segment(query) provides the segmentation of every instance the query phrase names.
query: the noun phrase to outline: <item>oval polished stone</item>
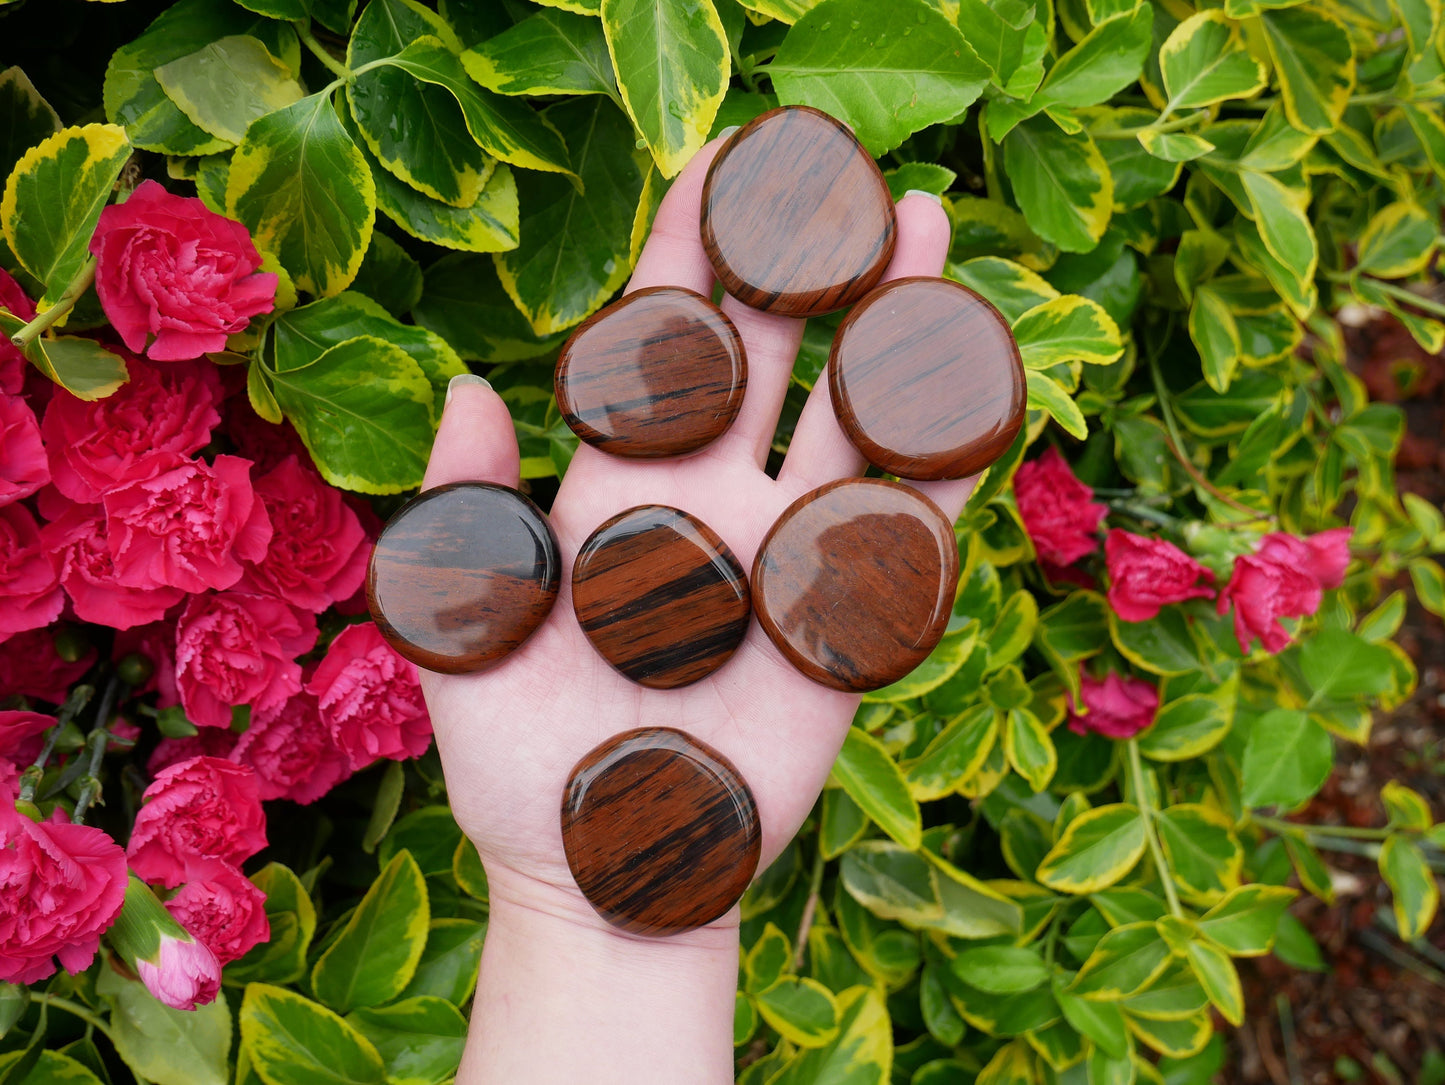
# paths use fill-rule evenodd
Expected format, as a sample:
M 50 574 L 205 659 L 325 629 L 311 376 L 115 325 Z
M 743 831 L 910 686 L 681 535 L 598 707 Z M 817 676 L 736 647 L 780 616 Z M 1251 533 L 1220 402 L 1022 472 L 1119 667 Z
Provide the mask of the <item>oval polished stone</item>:
M 940 278 L 914 277 L 887 282 L 854 307 L 842 323 L 831 348 L 828 372 L 835 414 L 848 437 L 870 463 L 899 477 L 926 480 L 963 478 L 983 470 L 1011 447 L 1026 414 L 1026 382 L 1020 354 L 1007 321 L 989 302 L 962 285 Z
M 619 672 L 645 687 L 665 689 L 688 685 L 714 672 L 730 658 L 747 631 L 751 609 L 745 571 L 730 549 L 712 529 L 691 515 L 669 506 L 651 505 L 630 509 L 604 522 L 581 547 L 572 570 L 572 600 L 580 626 L 600 655 Z
M 400 654 L 423 668 L 444 673 L 461 673 L 484 668 L 521 645 L 550 612 L 559 588 L 560 561 L 556 539 L 545 516 L 529 498 L 507 487 L 477 482 L 460 482 L 431 489 L 412 499 L 392 516 L 376 542 L 366 585 L 370 610 L 382 634 Z
M 894 204 L 880 170 L 845 125 L 815 108 L 792 106 L 768 111 L 742 127 L 719 152 L 706 174 L 700 223 L 703 245 L 720 281 L 731 295 L 753 308 L 794 316 L 817 316 L 840 309 L 862 298 L 878 282 L 894 252 L 897 228 Z
M 785 510 L 763 541 L 752 570 L 753 607 L 766 634 L 797 669 L 816 682 L 840 690 L 860 692 L 880 688 L 905 676 L 927 656 L 946 630 L 958 578 L 958 553 L 951 524 L 934 503 L 904 484 L 880 479 L 848 479 L 831 483 L 801 497 Z
M 599 745 L 578 763 L 566 784 L 562 808 L 562 834 L 567 861 L 577 884 L 593 908 L 615 927 L 647 935 L 667 935 L 698 928 L 724 915 L 742 895 L 757 868 L 761 839 L 756 803 L 747 785 L 727 758 L 693 737 L 668 727 L 627 731 Z
M 554 374 L 556 397 L 565 421 L 579 438 L 614 455 L 635 458 L 678 456 L 698 451 L 725 432 L 740 410 L 746 386 L 746 361 L 741 337 L 730 320 L 705 297 L 681 287 L 653 287 L 633 292 L 585 321 L 563 345 Z

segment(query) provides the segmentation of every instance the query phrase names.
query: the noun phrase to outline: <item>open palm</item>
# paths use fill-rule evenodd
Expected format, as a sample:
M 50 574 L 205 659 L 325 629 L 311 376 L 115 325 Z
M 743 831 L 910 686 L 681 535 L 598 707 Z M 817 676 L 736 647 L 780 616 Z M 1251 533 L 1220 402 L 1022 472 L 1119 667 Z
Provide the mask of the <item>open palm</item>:
M 858 702 L 858 696 L 821 687 L 793 670 L 754 620 L 732 660 L 708 678 L 675 691 L 642 688 L 615 672 L 591 647 L 573 613 L 569 581 L 572 563 L 582 543 L 603 520 L 639 504 L 680 507 L 714 528 L 748 569 L 767 530 L 793 500 L 828 481 L 858 475 L 865 465 L 835 422 L 826 381 L 819 381 L 799 421 L 790 450 L 776 481 L 762 470 L 803 330 L 803 321 L 756 312 L 726 297 L 722 307 L 741 332 L 748 358 L 748 386 L 741 413 L 727 434 L 693 457 L 658 461 L 621 460 L 584 445 L 577 450 L 549 514 L 564 562 L 560 595 L 548 619 L 521 648 L 484 673 L 456 676 L 422 673 L 455 817 L 482 854 L 494 895 L 506 894 L 530 906 L 587 913 L 564 860 L 559 819 L 562 791 L 570 770 L 587 751 L 615 734 L 637 727 L 662 726 L 685 730 L 729 757 L 754 791 L 762 827 L 762 865 L 769 864 L 797 830 L 818 797 Z M 481 385 L 458 386 L 443 419 L 426 477 L 426 487 L 469 479 L 517 486 L 520 462 L 513 429 L 501 398 Z M 703 149 L 675 181 L 661 208 L 628 290 L 670 284 L 710 295 L 714 279 L 698 234 L 702 182 L 718 143 Z M 926 197 L 907 197 L 898 205 L 898 245 L 885 278 L 939 274 L 949 239 L 943 209 Z M 960 512 L 972 481 L 916 484 L 952 518 Z

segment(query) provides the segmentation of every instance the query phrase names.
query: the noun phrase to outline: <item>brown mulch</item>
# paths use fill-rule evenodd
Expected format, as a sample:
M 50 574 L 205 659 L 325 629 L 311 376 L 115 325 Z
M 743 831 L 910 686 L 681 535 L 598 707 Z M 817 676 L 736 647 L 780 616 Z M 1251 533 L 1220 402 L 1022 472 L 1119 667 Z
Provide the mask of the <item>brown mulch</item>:
M 1240 962 L 1247 1003 L 1245 1027 L 1228 1035 L 1228 1058 L 1219 1079 L 1227 1085 L 1328 1085 L 1342 1080 L 1397 1085 L 1438 1085 L 1445 1080 L 1445 916 L 1437 916 L 1421 948 L 1402 945 L 1389 926 L 1390 896 L 1371 857 L 1333 850 L 1324 854 L 1335 883 L 1337 900 L 1333 908 L 1306 896 L 1293 909 L 1322 948 L 1326 972 L 1296 971 L 1272 956 Z M 1336 772 L 1306 813 L 1305 821 L 1377 827 L 1387 821 L 1378 794 L 1385 781 L 1396 779 L 1422 793 L 1437 818 L 1445 819 L 1445 624 L 1412 602 L 1397 640 L 1415 662 L 1421 678 L 1415 696 L 1391 714 L 1379 713 L 1367 747 L 1339 743 Z M 1374 400 L 1397 403 L 1405 412 L 1408 430 L 1396 460 L 1398 487 L 1439 505 L 1445 502 L 1445 359 L 1424 354 L 1394 320 L 1380 320 L 1346 330 L 1352 369 L 1362 377 Z

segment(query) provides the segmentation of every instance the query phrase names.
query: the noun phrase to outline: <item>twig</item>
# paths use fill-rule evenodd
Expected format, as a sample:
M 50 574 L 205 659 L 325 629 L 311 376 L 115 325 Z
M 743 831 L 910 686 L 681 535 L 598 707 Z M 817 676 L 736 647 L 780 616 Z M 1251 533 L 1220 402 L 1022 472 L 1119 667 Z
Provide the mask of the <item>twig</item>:
M 816 854 L 811 873 L 809 891 L 800 922 L 795 946 L 794 961 L 794 971 L 800 971 L 803 966 L 809 933 L 814 920 L 818 904 L 825 862 L 820 846 Z

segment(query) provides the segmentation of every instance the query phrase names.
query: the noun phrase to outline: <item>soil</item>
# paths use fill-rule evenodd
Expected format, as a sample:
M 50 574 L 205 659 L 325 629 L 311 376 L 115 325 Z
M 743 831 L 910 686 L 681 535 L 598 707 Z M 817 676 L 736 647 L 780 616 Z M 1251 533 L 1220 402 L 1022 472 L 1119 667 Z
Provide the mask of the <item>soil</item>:
M 1445 909 L 1419 944 L 1405 945 L 1394 935 L 1389 892 L 1370 856 L 1332 851 L 1325 854 L 1338 899 L 1332 907 L 1306 895 L 1293 909 L 1322 948 L 1325 971 L 1299 971 L 1271 956 L 1239 962 L 1248 1008 L 1243 1028 L 1226 1032 L 1229 1054 L 1219 1080 L 1227 1085 L 1314 1085 L 1353 1081 L 1397 1085 L 1445 1084 Z M 1392 713 L 1377 713 L 1371 739 L 1365 748 L 1339 742 L 1336 771 L 1301 820 L 1352 826 L 1383 826 L 1387 820 L 1378 794 L 1385 781 L 1396 779 L 1425 796 L 1436 818 L 1445 819 L 1445 623 L 1414 603 L 1413 597 L 1397 641 L 1416 663 L 1420 682 L 1413 698 Z M 1408 428 L 1396 460 L 1399 491 L 1413 492 L 1440 507 L 1445 501 L 1445 359 L 1425 354 L 1394 320 L 1374 320 L 1346 330 L 1352 369 L 1361 376 L 1374 399 L 1398 404 L 1405 412 Z M 1395 585 L 1409 590 L 1408 576 Z

